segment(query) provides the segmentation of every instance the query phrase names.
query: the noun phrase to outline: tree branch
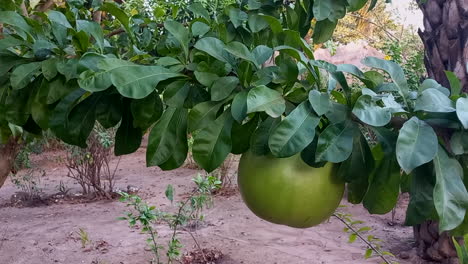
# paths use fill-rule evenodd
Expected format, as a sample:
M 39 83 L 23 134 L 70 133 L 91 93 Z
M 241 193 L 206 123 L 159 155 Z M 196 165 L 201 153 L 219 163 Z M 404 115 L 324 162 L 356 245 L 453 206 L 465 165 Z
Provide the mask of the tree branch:
M 20 6 L 22 13 L 23 16 L 28 17 L 29 17 L 29 15 L 24 1 L 23 0 Z
M 44 12 L 48 10 L 55 4 L 54 0 L 49 0 L 37 10 L 39 10 L 39 12 Z

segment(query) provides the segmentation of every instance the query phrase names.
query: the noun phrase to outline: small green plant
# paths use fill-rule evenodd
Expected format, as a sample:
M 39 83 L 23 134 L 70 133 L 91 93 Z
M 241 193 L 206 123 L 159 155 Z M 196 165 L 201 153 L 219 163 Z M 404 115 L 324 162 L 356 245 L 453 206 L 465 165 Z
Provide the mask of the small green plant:
M 91 241 L 87 232 L 87 231 L 82 228 L 79 228 L 79 231 L 76 232 L 79 236 L 81 243 L 82 248 L 84 248 L 89 244 L 91 244 Z
M 166 197 L 175 207 L 175 212 L 167 212 L 160 210 L 155 206 L 148 205 L 142 198 L 136 195 L 132 195 L 122 192 L 120 193 L 121 197 L 120 201 L 128 203 L 126 205 L 134 210 L 126 213 L 124 217 L 118 219 L 128 221 L 131 228 L 138 224 L 142 226 L 141 232 L 149 235 L 146 241 L 154 255 L 153 263 L 157 264 L 161 264 L 161 253 L 165 248 L 159 240 L 158 232 L 155 228 L 155 223 L 166 223 L 171 230 L 171 236 L 167 244 L 166 255 L 168 264 L 178 260 L 181 255 L 181 249 L 183 246 L 178 236 L 178 232 L 185 226 L 189 225 L 194 222 L 202 221 L 204 218 L 202 214 L 203 209 L 212 206 L 212 192 L 221 187 L 221 182 L 215 177 L 210 175 L 204 176 L 198 174 L 193 180 L 197 187 L 187 198 L 180 202 L 174 203 L 174 189 L 172 185 L 168 185 L 165 192 Z M 189 229 L 183 229 L 188 232 L 201 252 L 203 252 L 195 237 Z
M 390 264 L 398 264 L 398 262 L 388 260 L 388 257 L 395 257 L 393 254 L 387 251 L 382 251 L 382 247 L 381 244 L 382 240 L 378 238 L 371 234 L 365 234 L 371 232 L 372 228 L 368 226 L 361 226 L 365 223 L 362 221 L 353 219 L 351 214 L 339 212 L 335 212 L 333 215 L 346 226 L 343 231 L 350 234 L 348 239 L 348 243 L 354 243 L 358 239 L 365 243 L 367 247 L 364 254 L 364 258 L 367 259 L 371 257 L 376 254 L 384 261 L 381 263 Z
M 24 198 L 29 201 L 33 200 L 40 197 L 41 190 L 40 185 L 40 178 L 46 176 L 46 171 L 39 169 L 28 169 L 28 170 L 11 175 L 11 180 L 16 187 L 22 191 L 26 195 Z
M 456 237 L 452 237 L 452 240 L 455 246 L 455 247 L 459 261 L 460 264 L 468 264 L 468 246 L 465 241 L 467 241 L 468 241 L 468 235 L 466 235 L 463 237 L 463 241 L 464 241 L 461 245 L 455 238 Z

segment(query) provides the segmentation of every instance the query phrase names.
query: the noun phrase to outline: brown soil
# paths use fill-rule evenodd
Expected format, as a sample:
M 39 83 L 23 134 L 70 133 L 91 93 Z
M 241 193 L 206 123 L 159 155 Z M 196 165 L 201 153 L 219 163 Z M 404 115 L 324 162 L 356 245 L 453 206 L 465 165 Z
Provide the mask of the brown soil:
M 10 199 L 18 190 L 9 180 L 0 191 L 0 264 L 41 264 L 56 263 L 73 264 L 84 263 L 117 264 L 150 263 L 152 256 L 145 243 L 146 235 L 140 234 L 139 230 L 129 228 L 126 222 L 117 219 L 126 209 L 125 205 L 116 200 L 110 201 L 102 200 L 84 203 L 69 202 L 65 199 L 50 200 L 46 205 L 27 207 L 5 206 L 11 203 Z M 268 223 L 258 218 L 248 210 L 235 190 L 230 189 L 215 196 L 214 207 L 205 211 L 205 223 L 195 232 L 198 242 L 215 259 L 222 257 L 217 263 L 228 264 L 302 264 L 336 264 L 382 263 L 381 259 L 374 257 L 367 260 L 363 258 L 366 246 L 359 240 L 351 244 L 348 243 L 348 234 L 343 232 L 344 225 L 336 219 L 332 218 L 327 222 L 309 229 L 296 229 Z M 200 171 L 185 168 L 164 172 L 157 168 L 145 168 L 145 152 L 143 148 L 136 153 L 123 157 L 117 173 L 117 187 L 126 191 L 128 184 L 140 188 L 139 195 L 146 199 L 152 204 L 170 210 L 170 204 L 164 196 L 165 187 L 170 183 L 176 188 L 176 197 L 181 197 L 194 188 L 190 179 Z M 402 199 L 396 211 L 395 223 L 391 223 L 391 215 L 371 216 L 360 206 L 355 206 L 342 202 L 347 206 L 339 210 L 352 214 L 355 220 L 361 220 L 374 229 L 365 235 L 373 235 L 383 240 L 381 248 L 406 259 L 392 259 L 401 263 L 424 263 L 415 257 L 412 250 L 412 228 L 402 226 L 407 199 Z M 51 195 L 57 192 L 57 187 L 61 181 L 69 188 L 72 196 L 80 191 L 80 187 L 65 176 L 67 171 L 57 160 L 63 152 L 43 153 L 33 158 L 33 164 L 46 170 L 47 174 L 40 182 L 45 194 Z M 189 234 L 181 233 L 184 255 L 184 261 L 189 258 L 199 259 L 200 252 L 196 250 Z M 166 245 L 170 230 L 162 225 L 158 227 L 160 237 Z M 80 228 L 88 234 L 90 240 L 83 248 L 79 233 Z

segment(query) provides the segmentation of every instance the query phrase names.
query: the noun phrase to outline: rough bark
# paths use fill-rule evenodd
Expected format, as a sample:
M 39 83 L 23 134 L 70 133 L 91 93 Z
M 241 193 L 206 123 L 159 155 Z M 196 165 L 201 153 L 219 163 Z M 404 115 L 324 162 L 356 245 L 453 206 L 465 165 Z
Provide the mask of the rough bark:
M 18 140 L 13 139 L 9 139 L 11 140 L 7 143 L 8 144 L 0 145 L 0 158 L 1 156 L 0 163 L 0 188 L 2 187 L 6 180 L 8 176 L 13 169 L 14 162 L 20 148 L 20 146 L 17 141 Z
M 424 16 L 424 23 L 425 31 L 419 30 L 419 34 L 425 46 L 425 64 L 429 77 L 436 80 L 446 87 L 451 87 L 444 71 L 451 71 L 455 73 L 462 82 L 462 88 L 464 92 L 468 92 L 468 75 L 467 71 L 468 53 L 468 0 L 428 0 L 423 4 L 419 4 Z
M 425 31 L 419 30 L 419 34 L 425 46 L 425 64 L 429 77 L 437 81 L 447 88 L 451 88 L 448 80 L 444 71 L 453 71 L 462 82 L 462 90 L 468 93 L 468 75 L 467 71 L 468 53 L 468 0 L 428 0 L 423 4 L 418 5 L 423 12 Z M 458 263 L 456 252 L 450 236 L 447 232 L 439 233 L 438 224 L 436 221 L 427 221 L 414 227 L 414 235 L 419 254 L 423 259 L 445 263 Z

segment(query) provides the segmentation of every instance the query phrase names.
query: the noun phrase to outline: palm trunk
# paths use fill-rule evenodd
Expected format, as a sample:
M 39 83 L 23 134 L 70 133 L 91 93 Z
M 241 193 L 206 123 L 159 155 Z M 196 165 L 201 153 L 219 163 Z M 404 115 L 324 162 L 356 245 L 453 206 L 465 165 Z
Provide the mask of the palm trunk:
M 419 30 L 419 34 L 425 46 L 425 64 L 429 77 L 436 80 L 448 89 L 450 86 L 444 71 L 453 71 L 462 82 L 462 88 L 464 92 L 468 92 L 468 75 L 467 71 L 468 53 L 468 0 L 428 0 L 423 4 L 419 4 L 424 16 L 424 23 L 425 31 Z
M 20 148 L 20 146 L 17 141 L 18 140 L 13 139 L 9 139 L 11 140 L 6 144 L 2 145 L 0 145 L 0 158 L 1 156 L 0 163 L 0 188 L 2 187 L 8 176 L 13 169 L 14 162 Z
M 447 88 L 451 88 L 448 80 L 444 71 L 453 71 L 461 81 L 463 91 L 468 93 L 468 75 L 467 71 L 468 53 L 468 0 L 428 0 L 423 4 L 418 4 L 424 15 L 424 23 L 425 31 L 419 30 L 419 34 L 425 46 L 425 64 L 429 77 L 437 81 Z M 450 236 L 447 232 L 439 233 L 438 223 L 434 221 L 427 221 L 414 227 L 414 235 L 418 249 L 418 254 L 425 259 L 445 263 L 459 263 L 456 259 L 456 252 Z

